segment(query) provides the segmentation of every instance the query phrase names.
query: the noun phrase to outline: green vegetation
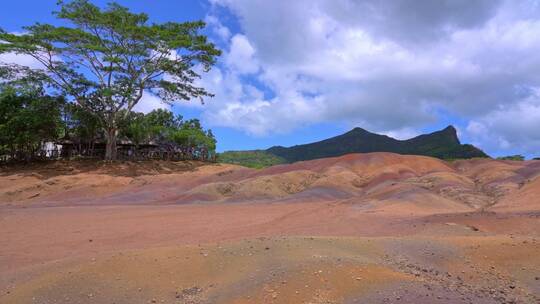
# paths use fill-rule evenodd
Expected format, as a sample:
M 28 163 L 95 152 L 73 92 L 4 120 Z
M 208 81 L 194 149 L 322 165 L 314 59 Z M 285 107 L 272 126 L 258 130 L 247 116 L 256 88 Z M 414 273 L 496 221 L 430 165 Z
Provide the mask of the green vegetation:
M 48 152 L 45 146 L 56 142 L 67 143 L 74 146 L 79 155 L 93 156 L 96 144 L 103 143 L 106 136 L 100 119 L 77 104 L 66 102 L 64 98 L 45 95 L 42 89 L 31 86 L 18 86 L 0 85 L 0 160 L 9 161 L 27 161 L 44 158 Z M 205 130 L 197 119 L 185 120 L 180 116 L 174 116 L 172 112 L 160 108 L 147 114 L 132 112 L 120 111 L 122 119 L 118 123 L 118 133 L 120 139 L 130 142 L 134 145 L 134 158 L 139 159 L 139 145 L 144 144 L 151 144 L 169 152 L 180 153 L 183 159 L 196 159 L 206 160 L 215 156 L 216 142 L 211 130 Z
M 501 160 L 507 160 L 520 161 L 524 161 L 525 159 L 525 157 L 521 155 L 511 155 L 509 156 L 499 157 L 496 159 Z
M 39 151 L 43 142 L 53 140 L 62 135 L 63 123 L 61 119 L 61 106 L 64 102 L 62 98 L 57 98 L 45 95 L 41 92 L 26 92 L 23 94 L 18 94 L 14 88 L 6 88 L 0 92 L 0 156 L 5 155 L 12 159 L 30 160 Z
M 388 136 L 371 133 L 361 128 L 356 128 L 344 134 L 318 142 L 303 145 L 299 145 L 288 148 L 277 146 L 271 148 L 265 151 L 291 162 L 344 155 L 350 153 L 386 152 L 390 152 L 402 154 L 421 155 L 429 156 L 444 159 L 458 159 L 482 157 L 490 157 L 479 149 L 471 145 L 460 143 L 455 128 L 450 126 L 442 130 L 429 134 L 422 135 L 406 140 L 397 140 Z
M 252 150 L 250 151 L 229 151 L 218 154 L 218 161 L 224 163 L 235 164 L 258 169 L 280 164 L 286 163 L 285 159 L 279 157 L 265 151 L 261 150 Z
M 534 160 L 540 160 L 540 157 L 536 157 L 534 158 L 532 159 Z
M 198 119 L 193 119 L 184 122 L 180 122 L 176 127 L 166 129 L 165 138 L 177 145 L 184 148 L 184 153 L 191 154 L 203 155 L 202 159 L 204 160 L 211 155 L 215 155 L 216 144 L 216 140 L 211 130 L 204 131 Z
M 200 31 L 206 26 L 202 21 L 180 23 L 168 22 L 160 24 L 149 22 L 149 17 L 143 13 L 131 13 L 128 8 L 112 2 L 104 10 L 86 0 L 74 0 L 69 2 L 59 1 L 59 11 L 54 14 L 65 26 L 57 26 L 39 23 L 25 27 L 23 34 L 13 34 L 0 29 L 0 54 L 11 52 L 32 57 L 42 64 L 42 69 L 31 69 L 27 67 L 11 64 L 0 66 L 0 70 L 8 81 L 25 79 L 29 81 L 41 81 L 47 88 L 47 92 L 63 96 L 83 109 L 97 119 L 107 142 L 105 158 L 109 160 L 116 158 L 117 142 L 120 122 L 130 115 L 134 106 L 140 101 L 144 94 L 158 96 L 162 101 L 170 103 L 177 100 L 188 100 L 212 96 L 203 88 L 195 86 L 194 81 L 200 77 L 195 67 L 201 67 L 205 73 L 211 68 L 220 52 Z M 140 124 L 135 120 L 130 132 L 139 141 Z

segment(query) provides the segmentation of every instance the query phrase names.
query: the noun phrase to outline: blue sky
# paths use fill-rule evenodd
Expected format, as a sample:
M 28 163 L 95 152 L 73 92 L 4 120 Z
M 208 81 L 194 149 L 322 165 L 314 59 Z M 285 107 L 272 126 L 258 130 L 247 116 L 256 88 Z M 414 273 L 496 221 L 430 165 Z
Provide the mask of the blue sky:
M 538 1 L 480 0 L 474 2 L 462 0 L 425 2 L 408 0 L 385 1 L 322 0 L 274 1 L 252 0 L 217 0 L 155 1 L 126 0 L 118 2 L 138 12 L 146 12 L 154 22 L 204 20 L 209 24 L 205 32 L 224 52 L 217 66 L 201 80 L 200 84 L 217 95 L 202 105 L 195 101 L 174 106 L 172 110 L 188 118 L 199 118 L 217 134 L 219 151 L 265 148 L 275 145 L 287 146 L 315 141 L 337 135 L 357 126 L 376 132 L 404 138 L 441 129 L 451 124 L 457 127 L 462 142 L 473 143 L 494 156 L 519 153 L 529 156 L 540 155 L 540 53 L 540 6 Z M 7 1 L 0 12 L 0 27 L 8 31 L 21 31 L 23 26 L 35 22 L 58 23 L 50 13 L 56 8 L 56 0 Z M 137 108 L 142 111 L 164 106 L 148 95 Z M 103 6 L 107 1 L 92 1 Z

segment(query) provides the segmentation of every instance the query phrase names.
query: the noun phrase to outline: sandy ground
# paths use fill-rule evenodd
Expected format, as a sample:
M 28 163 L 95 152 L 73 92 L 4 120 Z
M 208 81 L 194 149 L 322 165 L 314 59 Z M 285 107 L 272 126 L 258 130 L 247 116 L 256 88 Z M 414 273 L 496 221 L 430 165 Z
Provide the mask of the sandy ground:
M 4 168 L 0 174 L 0 303 L 381 303 L 540 303 L 540 161 L 519 162 L 486 160 L 474 160 L 449 163 L 427 157 L 405 156 L 387 153 L 369 153 L 277 166 L 260 171 L 229 165 L 205 165 L 198 163 L 134 163 L 96 166 L 88 163 L 52 163 L 30 167 Z

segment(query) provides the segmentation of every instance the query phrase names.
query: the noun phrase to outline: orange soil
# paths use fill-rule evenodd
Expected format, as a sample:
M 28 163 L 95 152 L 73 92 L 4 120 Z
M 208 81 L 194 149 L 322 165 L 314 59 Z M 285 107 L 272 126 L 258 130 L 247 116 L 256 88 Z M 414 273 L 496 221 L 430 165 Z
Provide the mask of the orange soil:
M 8 168 L 0 174 L 0 303 L 403 303 L 537 303 L 540 291 L 540 161 L 519 162 L 488 160 L 473 160 L 450 163 L 427 157 L 398 155 L 389 153 L 369 153 L 303 162 L 257 170 L 229 165 L 205 165 L 198 163 L 145 162 L 94 166 L 89 163 L 52 163 L 24 168 Z

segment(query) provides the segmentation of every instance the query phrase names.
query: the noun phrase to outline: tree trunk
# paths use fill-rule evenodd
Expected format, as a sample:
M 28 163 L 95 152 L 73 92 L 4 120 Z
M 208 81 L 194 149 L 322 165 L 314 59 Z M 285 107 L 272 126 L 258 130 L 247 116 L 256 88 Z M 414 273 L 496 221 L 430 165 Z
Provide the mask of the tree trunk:
M 116 160 L 117 156 L 117 143 L 116 145 L 117 137 L 117 130 L 115 127 L 111 127 L 106 130 L 106 134 L 107 140 L 106 147 L 105 160 Z
M 92 157 L 96 156 L 94 154 L 94 149 L 95 145 L 94 140 L 91 140 L 90 143 L 90 156 Z

